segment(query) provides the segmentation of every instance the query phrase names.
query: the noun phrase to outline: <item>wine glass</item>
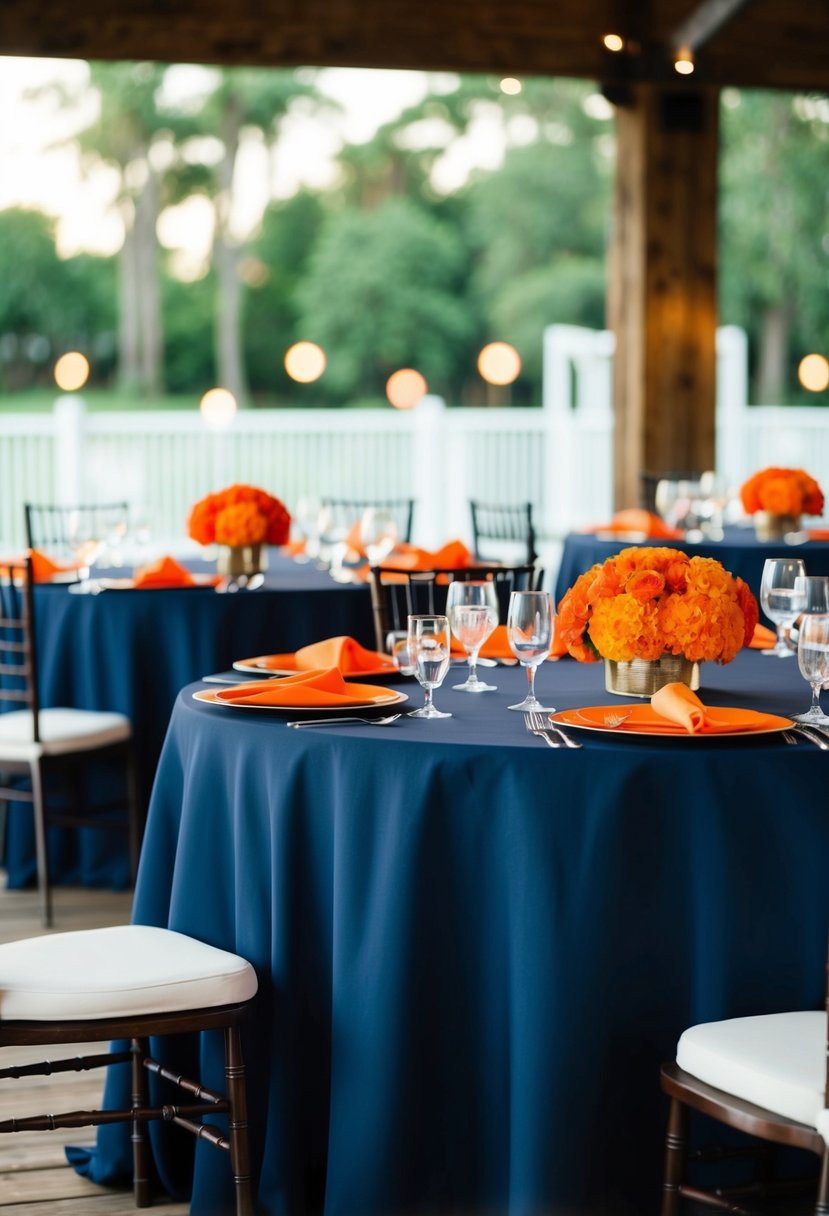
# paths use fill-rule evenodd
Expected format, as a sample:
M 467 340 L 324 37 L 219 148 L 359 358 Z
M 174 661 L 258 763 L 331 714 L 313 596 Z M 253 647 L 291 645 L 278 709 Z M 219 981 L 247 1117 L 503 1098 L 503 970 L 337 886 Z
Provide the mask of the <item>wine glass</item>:
M 68 514 L 66 524 L 66 538 L 72 553 L 81 583 L 89 582 L 91 568 L 103 547 L 103 539 L 98 533 L 93 512 L 73 509 Z
M 431 719 L 452 717 L 451 713 L 438 711 L 433 704 L 433 690 L 441 685 L 449 667 L 450 655 L 450 631 L 447 616 L 421 615 L 410 615 L 408 619 L 408 647 L 409 661 L 413 664 L 415 677 L 426 692 L 424 707 L 410 712 L 409 716 Z
M 776 624 L 777 638 L 774 648 L 762 651 L 764 655 L 775 657 L 792 657 L 793 651 L 787 646 L 786 637 L 789 629 L 802 610 L 804 594 L 795 590 L 796 578 L 805 576 L 805 565 L 802 560 L 790 558 L 768 558 L 764 564 L 761 585 L 761 605 L 766 616 Z
M 496 686 L 486 683 L 478 678 L 476 668 L 480 648 L 497 626 L 499 612 L 495 583 L 491 580 L 454 580 L 448 588 L 446 610 L 452 632 L 466 651 L 468 663 L 468 675 L 465 682 L 452 687 L 457 690 L 473 693 L 496 691 Z
M 318 553 L 318 524 L 320 512 L 320 506 L 319 499 L 310 495 L 302 495 L 298 498 L 294 514 L 294 522 L 304 543 L 304 551 L 296 554 L 293 559 L 301 564 L 314 559 Z
M 829 725 L 829 718 L 821 711 L 819 698 L 822 687 L 829 678 L 829 613 L 812 613 L 803 615 L 800 626 L 797 653 L 800 672 L 809 683 L 812 691 L 811 707 L 806 712 L 793 716 L 800 722 L 821 725 Z
M 526 668 L 529 686 L 528 694 L 522 702 L 508 707 L 522 712 L 537 711 L 553 712 L 553 707 L 544 707 L 536 697 L 534 686 L 536 668 L 549 654 L 553 638 L 553 605 L 549 593 L 534 591 L 513 591 L 510 596 L 507 624 L 507 630 L 510 647 L 521 665 Z
M 795 593 L 803 596 L 802 613 L 811 614 L 829 614 L 829 576 L 798 576 L 795 581 Z M 796 652 L 799 640 L 799 630 L 803 618 L 799 616 L 789 629 L 787 637 L 787 644 L 790 650 Z
M 392 552 L 398 542 L 398 529 L 394 518 L 389 511 L 378 507 L 367 507 L 363 512 L 360 524 L 360 540 L 366 554 L 370 566 L 377 566 Z

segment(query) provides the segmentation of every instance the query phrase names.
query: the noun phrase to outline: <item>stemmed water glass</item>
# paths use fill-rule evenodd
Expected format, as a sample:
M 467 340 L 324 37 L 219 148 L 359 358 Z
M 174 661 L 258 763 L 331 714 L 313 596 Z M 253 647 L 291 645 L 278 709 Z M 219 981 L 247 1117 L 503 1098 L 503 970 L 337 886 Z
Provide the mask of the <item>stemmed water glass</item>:
M 360 523 L 360 540 L 366 554 L 370 566 L 378 566 L 394 549 L 398 540 L 398 531 L 396 522 L 392 514 L 383 508 L 367 507 L 363 512 Z
M 760 652 L 771 657 L 791 657 L 793 652 L 787 644 L 786 639 L 789 629 L 803 609 L 804 594 L 795 590 L 797 578 L 805 576 L 805 565 L 802 560 L 790 558 L 770 558 L 765 560 L 761 583 L 761 605 L 766 615 L 777 627 L 777 638 L 774 648 Z
M 812 691 L 811 707 L 805 713 L 794 715 L 795 720 L 808 724 L 829 725 L 829 718 L 821 711 L 819 699 L 822 687 L 829 678 L 829 613 L 810 613 L 803 616 L 800 625 L 797 653 L 800 672 L 809 683 Z
M 409 615 L 408 620 L 408 648 L 409 662 L 413 665 L 415 677 L 425 690 L 425 702 L 423 707 L 410 712 L 409 716 L 428 719 L 451 718 L 451 713 L 438 711 L 433 704 L 433 690 L 441 685 L 449 667 L 450 655 L 450 631 L 447 617 L 442 615 Z
M 66 535 L 78 572 L 78 577 L 82 584 L 88 582 L 90 577 L 90 569 L 103 548 L 103 538 L 98 533 L 93 513 L 80 510 L 71 510 L 67 516 Z
M 536 667 L 549 655 L 553 638 L 553 605 L 549 593 L 534 591 L 513 591 L 510 596 L 507 623 L 507 630 L 510 647 L 521 665 L 526 668 L 529 686 L 528 694 L 522 702 L 509 706 L 509 709 L 525 712 L 534 711 L 553 712 L 553 707 L 544 707 L 536 697 L 534 687 Z
M 495 691 L 497 687 L 478 679 L 476 668 L 480 648 L 497 626 L 499 611 L 495 583 L 490 580 L 455 580 L 448 588 L 446 609 L 452 632 L 466 651 L 468 663 L 468 677 L 463 683 L 452 687 L 456 690 L 475 693 Z

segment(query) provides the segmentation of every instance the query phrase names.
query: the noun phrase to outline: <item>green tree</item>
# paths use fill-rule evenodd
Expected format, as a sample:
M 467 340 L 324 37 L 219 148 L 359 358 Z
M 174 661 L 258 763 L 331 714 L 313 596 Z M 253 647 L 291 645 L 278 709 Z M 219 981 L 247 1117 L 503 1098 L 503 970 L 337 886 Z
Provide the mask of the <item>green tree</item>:
M 601 328 L 605 312 L 605 262 L 613 165 L 612 146 L 605 115 L 591 116 L 585 102 L 594 90 L 580 82 L 549 80 L 526 81 L 524 91 L 505 105 L 508 144 L 501 167 L 494 171 L 475 174 L 464 191 L 463 226 L 473 265 L 469 293 L 479 301 L 487 341 L 495 337 L 514 343 L 523 361 L 522 383 L 525 393 L 537 401 L 541 396 L 543 328 L 554 323 L 585 324 Z
M 70 348 L 81 349 L 90 359 L 94 376 L 106 375 L 114 353 L 115 302 L 114 297 L 114 267 L 110 259 L 82 255 L 64 260 L 55 253 L 55 221 L 39 211 L 13 208 L 0 212 L 0 264 L 5 268 L 0 280 L 0 365 L 6 389 L 49 380 L 54 357 Z
M 207 190 L 212 202 L 215 216 L 212 257 L 216 286 L 215 342 L 217 371 L 220 383 L 232 392 L 240 405 L 248 404 L 249 394 L 242 341 L 244 282 L 240 267 L 245 255 L 245 242 L 237 238 L 232 229 L 233 203 L 239 188 L 237 169 L 243 134 L 259 132 L 271 153 L 278 140 L 282 124 L 294 107 L 302 103 L 316 109 L 333 108 L 333 103 L 323 102 L 313 84 L 304 81 L 296 72 L 259 69 L 230 69 L 221 72 L 216 88 L 209 94 L 199 115 L 201 133 L 218 138 L 221 150 Z
M 811 350 L 826 348 L 829 289 L 829 106 L 828 99 L 791 94 L 728 90 L 723 98 L 720 179 L 720 309 L 722 322 L 742 325 L 749 332 L 754 366 L 754 399 L 760 403 L 782 403 L 796 395 L 795 370 L 800 357 Z
M 300 291 L 303 334 L 321 345 L 328 355 L 327 386 L 342 397 L 381 395 L 388 375 L 406 365 L 421 371 L 433 392 L 446 394 L 459 358 L 464 356 L 471 328 L 461 297 L 466 254 L 456 232 L 407 199 L 390 199 L 370 212 L 347 210 L 334 214 L 327 223 L 310 259 L 308 275 Z
M 306 271 L 309 259 L 325 217 L 325 210 L 321 196 L 308 190 L 301 190 L 291 198 L 270 204 L 264 216 L 260 231 L 240 269 L 248 288 L 244 332 L 244 353 L 252 390 L 255 394 L 272 397 L 273 393 L 300 401 L 308 400 L 308 393 L 299 389 L 284 371 L 283 356 L 287 348 L 302 337 L 298 292 Z

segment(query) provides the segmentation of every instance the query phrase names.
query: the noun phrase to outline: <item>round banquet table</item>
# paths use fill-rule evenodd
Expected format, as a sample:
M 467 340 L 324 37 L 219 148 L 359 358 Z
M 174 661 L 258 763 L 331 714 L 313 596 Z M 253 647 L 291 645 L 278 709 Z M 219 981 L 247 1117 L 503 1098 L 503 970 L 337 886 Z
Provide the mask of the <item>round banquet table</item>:
M 326 571 L 292 561 L 271 549 L 265 584 L 256 590 L 219 595 L 212 587 L 104 591 L 96 595 L 71 593 L 67 585 L 38 585 L 35 589 L 35 610 L 38 635 L 39 687 L 42 707 L 65 706 L 125 713 L 133 723 L 141 798 L 146 806 L 171 710 L 179 689 L 198 678 L 230 667 L 235 660 L 265 653 L 289 651 L 328 636 L 351 635 L 367 647 L 375 644 L 368 586 L 335 583 Z M 118 888 L 129 884 L 127 833 L 98 830 L 49 828 L 49 849 L 51 881 Z M 24 887 L 35 881 L 35 843 L 30 807 L 11 803 L 7 820 L 4 860 L 10 888 Z M 192 562 L 191 568 L 209 570 L 208 564 Z
M 760 542 L 750 528 L 728 527 L 722 540 L 693 543 L 683 541 L 645 540 L 633 541 L 618 537 L 610 539 L 593 533 L 570 533 L 565 539 L 555 586 L 555 603 L 559 604 L 562 597 L 579 576 L 595 564 L 603 562 L 623 548 L 633 544 L 667 546 L 684 551 L 693 556 L 716 558 L 736 577 L 741 577 L 759 599 L 761 578 L 765 559 L 772 557 L 798 557 L 803 559 L 808 573 L 814 575 L 829 575 L 829 541 L 808 541 L 802 544 L 790 545 L 783 542 Z
M 665 1113 L 657 1071 L 685 1026 L 702 1020 L 821 1005 L 829 894 L 824 872 L 829 843 L 824 754 L 806 741 L 790 747 L 780 736 L 648 738 L 582 731 L 582 750 L 551 750 L 506 709 L 525 685 L 521 670 L 486 671 L 499 691 L 478 697 L 451 691 L 454 671 L 434 699 L 455 716 L 434 723 L 405 717 L 394 725 L 289 730 L 279 713 L 196 703 L 191 685 L 177 697 L 154 788 L 135 899 L 134 920 L 180 930 L 244 955 L 256 966 L 261 989 L 245 1029 L 254 1173 L 262 1213 L 392 1216 L 397 1213 L 613 1214 L 657 1211 Z M 805 708 L 809 694 L 795 663 L 746 651 L 727 667 L 704 666 L 702 696 L 707 702 L 787 712 Z M 562 707 L 608 704 L 600 667 L 567 659 L 539 670 L 539 692 Z M 199 1147 L 193 1179 L 193 1216 L 231 1211 L 228 1163 Z M 112 1127 L 99 1130 L 97 1150 L 71 1153 L 77 1167 L 101 1183 L 129 1172 L 129 1133 Z M 154 1142 L 156 1160 L 166 1186 L 190 1185 L 190 1166 Z M 207 1084 L 221 1084 L 220 1044 L 203 1035 L 201 1052 Z M 110 1070 L 105 1101 L 112 1104 L 128 1082 Z M 400 685 L 420 704 L 422 691 L 410 683 Z M 183 1069 L 184 1046 L 170 1063 Z

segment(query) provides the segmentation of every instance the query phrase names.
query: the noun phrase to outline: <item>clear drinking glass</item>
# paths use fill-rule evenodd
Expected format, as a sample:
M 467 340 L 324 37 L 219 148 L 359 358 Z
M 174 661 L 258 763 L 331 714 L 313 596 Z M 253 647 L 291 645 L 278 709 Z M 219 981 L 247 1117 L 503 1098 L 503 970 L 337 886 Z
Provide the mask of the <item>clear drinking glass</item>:
M 533 591 L 513 591 L 510 596 L 507 624 L 508 640 L 512 650 L 521 665 L 526 668 L 529 686 L 528 694 L 522 702 L 508 707 L 512 710 L 554 712 L 554 707 L 544 707 L 536 697 L 534 687 L 536 667 L 549 655 L 553 638 L 553 604 L 549 593 Z
M 773 621 L 777 629 L 777 640 L 774 648 L 762 651 L 764 655 L 775 657 L 791 657 L 794 653 L 787 644 L 786 637 L 792 624 L 803 609 L 804 594 L 795 590 L 796 579 L 807 574 L 803 560 L 790 558 L 770 558 L 765 560 L 761 583 L 761 606 L 767 617 Z
M 497 626 L 499 613 L 496 586 L 492 580 L 455 580 L 448 587 L 446 610 L 452 632 L 466 651 L 468 662 L 468 677 L 463 683 L 452 687 L 456 690 L 475 693 L 495 691 L 497 687 L 478 679 L 476 668 L 480 648 Z
M 391 656 L 402 675 L 414 675 L 414 669 L 409 658 L 408 643 L 408 633 L 404 631 L 389 631 L 386 636 L 386 651 Z
M 794 715 L 795 719 L 802 722 L 820 725 L 829 725 L 829 718 L 821 711 L 819 698 L 822 687 L 829 678 L 829 614 L 821 613 L 812 613 L 803 615 L 800 625 L 797 653 L 800 672 L 809 683 L 812 691 L 811 707 L 805 713 Z
M 103 549 L 103 537 L 98 535 L 93 512 L 85 512 L 72 510 L 67 516 L 66 535 L 78 572 L 80 582 L 87 582 L 90 577 L 90 569 Z
M 425 704 L 421 709 L 410 711 L 409 716 L 430 719 L 449 718 L 451 713 L 438 711 L 433 704 L 433 690 L 441 685 L 449 668 L 450 654 L 450 631 L 447 616 L 411 615 L 408 619 L 408 645 L 409 661 L 413 664 L 415 677 L 425 690 Z
M 398 540 L 398 531 L 396 521 L 390 512 L 384 509 L 375 507 L 367 507 L 362 514 L 360 525 L 360 539 L 370 565 L 377 566 L 394 550 Z

